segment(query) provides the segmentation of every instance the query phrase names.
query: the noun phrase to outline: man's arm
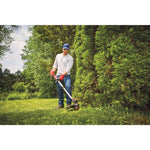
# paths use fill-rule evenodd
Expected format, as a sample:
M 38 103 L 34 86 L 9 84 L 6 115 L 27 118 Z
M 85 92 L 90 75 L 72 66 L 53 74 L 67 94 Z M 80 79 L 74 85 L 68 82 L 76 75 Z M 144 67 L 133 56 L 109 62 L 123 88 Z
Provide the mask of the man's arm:
M 73 61 L 73 57 L 72 56 L 67 64 L 67 68 L 66 71 L 67 73 L 70 72 L 73 65 L 74 59 Z
M 55 72 L 57 68 L 53 67 L 52 71 L 54 71 Z
M 53 76 L 55 71 L 56 71 L 58 65 L 57 60 L 57 56 L 56 56 L 54 64 L 52 70 L 50 71 L 50 75 Z
M 68 72 L 63 72 L 65 73 L 61 74 L 65 76 L 67 73 Z

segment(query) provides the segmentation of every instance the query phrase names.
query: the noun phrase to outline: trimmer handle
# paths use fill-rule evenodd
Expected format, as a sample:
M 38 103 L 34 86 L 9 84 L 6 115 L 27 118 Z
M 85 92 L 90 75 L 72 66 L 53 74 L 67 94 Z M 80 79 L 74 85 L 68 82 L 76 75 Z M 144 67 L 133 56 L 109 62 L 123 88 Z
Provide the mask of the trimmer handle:
M 53 75 L 53 77 L 55 80 L 55 82 L 58 82 L 59 80 L 60 79 L 56 77 L 58 76 Z
M 57 80 L 57 76 L 53 75 L 53 77 L 56 81 Z
M 73 99 L 73 102 L 76 103 L 79 101 L 77 99 Z

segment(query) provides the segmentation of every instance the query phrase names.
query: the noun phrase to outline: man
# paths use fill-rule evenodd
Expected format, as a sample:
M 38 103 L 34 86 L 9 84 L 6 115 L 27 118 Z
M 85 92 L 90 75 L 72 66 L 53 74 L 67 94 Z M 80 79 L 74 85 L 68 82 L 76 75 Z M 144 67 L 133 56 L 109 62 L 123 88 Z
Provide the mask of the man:
M 57 73 L 56 75 L 58 79 L 62 82 L 63 80 L 66 89 L 71 96 L 71 83 L 70 72 L 73 65 L 73 57 L 67 53 L 69 53 L 69 44 L 65 43 L 67 44 L 64 44 L 62 49 L 63 53 L 59 54 L 56 55 L 55 61 L 54 63 L 53 68 L 50 72 L 51 76 L 53 76 L 55 71 L 56 71 L 57 68 Z M 59 100 L 58 103 L 58 107 L 54 109 L 64 108 L 64 101 L 63 90 L 61 86 L 60 86 L 58 82 L 57 84 L 57 88 Z M 66 93 L 67 102 L 67 106 L 69 106 L 71 104 L 71 100 Z

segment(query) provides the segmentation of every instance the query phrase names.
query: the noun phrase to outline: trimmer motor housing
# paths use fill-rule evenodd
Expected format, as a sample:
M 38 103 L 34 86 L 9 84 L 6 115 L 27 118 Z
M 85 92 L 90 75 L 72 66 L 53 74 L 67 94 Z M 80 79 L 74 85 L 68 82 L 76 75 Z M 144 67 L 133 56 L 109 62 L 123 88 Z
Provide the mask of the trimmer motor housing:
M 73 108 L 77 110 L 79 109 L 79 104 L 77 103 L 73 103 L 75 104 L 69 105 L 68 104 L 67 109 Z

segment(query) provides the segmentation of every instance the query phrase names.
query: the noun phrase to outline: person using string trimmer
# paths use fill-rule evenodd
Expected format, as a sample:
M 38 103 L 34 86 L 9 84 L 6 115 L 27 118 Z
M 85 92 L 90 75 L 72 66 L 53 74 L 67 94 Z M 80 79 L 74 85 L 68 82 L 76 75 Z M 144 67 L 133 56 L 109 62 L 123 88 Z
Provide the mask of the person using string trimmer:
M 57 109 L 64 108 L 64 100 L 63 89 L 66 93 L 66 97 L 67 101 L 66 100 L 67 106 L 67 108 L 71 108 L 72 106 L 78 109 L 79 109 L 78 105 L 71 105 L 71 102 L 77 103 L 77 100 L 73 99 L 71 95 L 72 95 L 71 88 L 71 83 L 70 72 L 73 65 L 73 58 L 69 53 L 69 44 L 65 43 L 67 44 L 64 44 L 62 50 L 63 52 L 59 54 L 56 55 L 55 62 L 54 62 L 52 70 L 50 71 L 50 75 L 56 80 L 58 95 L 59 99 L 58 103 L 58 107 L 54 108 Z M 55 77 L 55 72 L 57 69 L 57 73 Z M 61 84 L 64 82 L 65 87 Z

